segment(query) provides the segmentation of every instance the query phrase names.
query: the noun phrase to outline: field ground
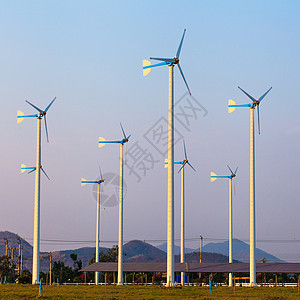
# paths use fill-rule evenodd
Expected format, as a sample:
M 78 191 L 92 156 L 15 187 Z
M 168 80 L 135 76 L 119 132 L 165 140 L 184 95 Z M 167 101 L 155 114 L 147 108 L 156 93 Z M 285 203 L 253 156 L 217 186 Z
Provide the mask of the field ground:
M 237 299 L 300 299 L 297 287 L 260 287 L 254 288 L 238 287 L 234 288 L 224 287 L 214 287 L 210 296 L 209 291 L 209 287 L 203 287 L 165 288 L 158 286 L 108 286 L 70 285 L 68 286 L 62 285 L 60 286 L 43 286 L 43 290 L 41 299 L 161 299 Z M 31 299 L 38 298 L 39 286 L 9 284 L 11 285 L 0 285 L 0 299 Z

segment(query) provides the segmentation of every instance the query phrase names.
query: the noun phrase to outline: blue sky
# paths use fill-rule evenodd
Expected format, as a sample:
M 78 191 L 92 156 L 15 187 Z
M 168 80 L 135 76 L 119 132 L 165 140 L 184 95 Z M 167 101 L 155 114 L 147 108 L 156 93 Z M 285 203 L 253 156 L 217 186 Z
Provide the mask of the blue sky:
M 80 241 L 94 241 L 96 209 L 91 187 L 80 187 L 80 177 L 93 179 L 98 176 L 98 164 L 105 173 L 119 173 L 119 147 L 109 146 L 99 149 L 97 143 L 98 137 L 121 138 L 120 120 L 128 134 L 133 134 L 127 151 L 137 142 L 158 161 L 140 181 L 125 167 L 127 192 L 124 204 L 124 239 L 166 240 L 166 218 L 167 174 L 163 165 L 164 157 L 144 137 L 148 130 L 162 118 L 167 118 L 168 84 L 168 68 L 155 68 L 146 78 L 142 77 L 142 60 L 151 56 L 170 57 L 175 55 L 183 30 L 187 30 L 181 54 L 181 64 L 194 98 L 209 112 L 206 116 L 199 114 L 186 129 L 176 122 L 177 133 L 185 137 L 189 158 L 198 172 L 186 170 L 187 238 L 204 237 L 215 239 L 226 239 L 228 235 L 228 187 L 226 181 L 209 182 L 210 171 L 220 174 L 226 172 L 226 164 L 239 167 L 234 204 L 234 236 L 247 241 L 249 237 L 249 109 L 240 109 L 230 115 L 226 112 L 228 99 L 247 104 L 248 100 L 236 87 L 240 86 L 254 96 L 259 98 L 271 85 L 272 89 L 261 105 L 261 136 L 256 135 L 257 213 L 257 231 L 258 247 L 286 259 L 299 261 L 300 243 L 265 242 L 268 240 L 300 240 L 298 168 L 300 144 L 299 98 L 299 33 L 300 5 L 298 1 L 107 1 L 1 1 L 0 94 L 2 101 L 2 112 L 0 132 L 2 143 L 0 150 L 2 177 L 0 184 L 1 214 L 1 230 L 10 230 L 30 239 L 33 234 L 33 205 L 34 175 L 20 174 L 19 169 L 21 162 L 29 165 L 35 162 L 36 140 L 36 119 L 26 120 L 20 124 L 16 124 L 16 110 L 31 114 L 33 109 L 24 102 L 25 98 L 43 109 L 56 96 L 57 100 L 49 110 L 48 120 L 50 142 L 48 145 L 43 131 L 43 165 L 52 181 L 42 180 L 41 215 L 41 238 Z M 105 241 L 117 241 L 118 219 L 118 207 L 107 208 L 102 214 L 101 227 L 101 239 Z M 179 238 L 180 176 L 176 174 L 175 222 L 175 237 Z M 179 99 L 187 91 L 179 74 L 175 69 L 175 100 Z M 58 244 L 42 242 L 42 250 L 68 249 L 82 244 Z M 175 145 L 175 159 L 183 159 L 182 141 Z M 195 247 L 199 244 L 188 240 L 187 247 Z

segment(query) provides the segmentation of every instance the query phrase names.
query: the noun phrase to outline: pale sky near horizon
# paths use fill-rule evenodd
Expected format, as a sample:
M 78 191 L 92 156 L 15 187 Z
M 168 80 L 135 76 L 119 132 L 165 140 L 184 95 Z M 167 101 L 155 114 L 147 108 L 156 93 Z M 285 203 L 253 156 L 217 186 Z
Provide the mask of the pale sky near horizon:
M 98 149 L 98 138 L 118 139 L 122 137 L 119 122 L 122 123 L 127 134 L 132 134 L 128 147 L 125 177 L 127 188 L 124 204 L 124 240 L 139 239 L 162 243 L 166 238 L 167 171 L 164 166 L 163 140 L 153 136 L 153 129 L 164 128 L 168 107 L 168 67 L 154 68 L 147 77 L 142 77 L 142 60 L 151 57 L 174 57 L 184 29 L 187 29 L 181 53 L 181 65 L 194 98 L 184 96 L 186 89 L 177 69 L 175 69 L 176 131 L 175 160 L 183 159 L 182 140 L 184 136 L 190 161 L 197 171 L 186 168 L 186 227 L 187 247 L 198 248 L 198 238 L 201 234 L 206 242 L 224 240 L 228 237 L 228 180 L 210 181 L 210 171 L 223 175 L 228 173 L 227 164 L 234 168 L 239 165 L 234 200 L 234 238 L 249 241 L 249 108 L 240 108 L 231 114 L 227 113 L 228 98 L 240 103 L 249 103 L 248 98 L 236 87 L 240 86 L 258 99 L 270 86 L 274 87 L 260 105 L 261 135 L 256 134 L 256 185 L 257 247 L 288 261 L 300 261 L 300 206 L 298 177 L 300 145 L 299 57 L 300 49 L 300 3 L 296 1 L 42 1 L 0 1 L 1 64 L 0 81 L 0 95 L 2 107 L 0 134 L 2 142 L 0 152 L 2 173 L 0 184 L 0 229 L 15 232 L 32 243 L 33 221 L 34 174 L 20 174 L 20 163 L 35 164 L 36 148 L 36 119 L 27 119 L 17 125 L 16 118 L 17 109 L 29 114 L 35 113 L 25 99 L 44 109 L 56 95 L 57 99 L 47 114 L 50 144 L 46 143 L 44 127 L 42 133 L 42 164 L 51 180 L 42 177 L 41 198 L 41 251 L 48 251 L 94 245 L 79 241 L 95 241 L 96 206 L 91 186 L 81 187 L 80 178 L 97 179 L 99 165 L 106 176 L 119 174 L 119 147 L 112 144 Z M 118 206 L 109 207 L 107 202 L 105 211 L 101 211 L 101 241 L 116 241 L 118 237 Z M 175 237 L 180 238 L 180 175 L 175 172 Z M 191 103 L 202 110 L 194 112 L 186 107 Z M 143 150 L 140 157 L 132 155 L 138 146 Z M 112 196 L 115 190 L 111 185 L 104 190 Z M 46 240 L 78 241 L 75 243 L 60 243 Z M 191 115 L 186 123 L 181 110 Z

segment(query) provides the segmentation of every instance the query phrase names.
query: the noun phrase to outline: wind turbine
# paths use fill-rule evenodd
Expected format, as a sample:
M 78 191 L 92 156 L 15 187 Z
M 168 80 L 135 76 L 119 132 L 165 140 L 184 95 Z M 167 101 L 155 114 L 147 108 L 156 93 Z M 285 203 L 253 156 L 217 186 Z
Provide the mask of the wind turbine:
M 179 63 L 179 58 L 183 41 L 185 35 L 186 29 L 184 29 L 183 35 L 176 54 L 174 58 L 149 58 L 163 62 L 152 65 L 149 60 L 143 60 L 143 77 L 150 73 L 152 67 L 167 65 L 169 68 L 169 99 L 168 120 L 169 118 L 168 127 L 168 163 L 170 166 L 168 169 L 168 203 L 167 242 L 167 286 L 173 286 L 175 282 L 174 277 L 174 165 L 173 167 L 174 161 L 174 66 L 177 65 L 181 75 L 187 88 L 190 95 L 191 93 L 186 80 L 183 74 L 183 72 Z
M 231 113 L 235 110 L 236 107 L 250 107 L 250 286 L 256 286 L 256 268 L 255 257 L 256 241 L 255 206 L 255 146 L 254 123 L 254 111 L 257 106 L 258 131 L 260 135 L 260 130 L 259 107 L 260 103 L 263 99 L 269 92 L 272 88 L 272 87 L 260 97 L 261 98 L 256 99 L 239 87 L 238 88 L 252 100 L 252 103 L 246 104 L 237 105 L 234 101 L 230 99 L 228 103 L 228 112 Z
M 174 166 L 176 164 L 182 165 L 181 166 L 178 172 L 179 174 L 181 171 L 181 248 L 181 258 L 180 262 L 185 264 L 185 177 L 184 168 L 187 164 L 188 165 L 195 171 L 196 171 L 192 165 L 189 162 L 186 151 L 185 143 L 183 140 L 184 150 L 184 155 L 185 157 L 183 161 L 180 161 L 174 162 Z M 185 285 L 185 272 L 181 272 L 181 285 Z M 165 168 L 168 168 L 168 161 L 166 158 L 165 163 Z
M 212 182 L 219 178 L 228 178 L 229 180 L 229 263 L 232 263 L 232 240 L 233 236 L 232 223 L 232 181 L 236 176 L 236 172 L 237 174 L 238 166 L 235 171 L 234 173 L 228 165 L 227 166 L 232 174 L 228 176 L 222 176 L 214 174 L 216 173 L 211 172 L 211 182 Z M 229 273 L 229 286 L 232 286 L 232 273 Z
M 87 184 L 96 184 L 98 185 L 97 190 L 97 213 L 96 232 L 96 254 L 95 261 L 96 263 L 99 262 L 99 237 L 100 217 L 100 189 L 101 183 L 104 183 L 104 180 L 101 171 L 100 167 L 99 166 L 100 179 L 98 180 L 91 181 L 83 178 L 81 180 L 81 186 L 85 186 Z M 98 285 L 99 283 L 99 272 L 95 272 L 95 284 Z
M 28 167 L 31 168 L 35 168 L 36 173 L 35 176 L 35 184 L 34 219 L 34 227 L 33 250 L 33 255 L 32 278 L 32 284 L 39 284 L 39 273 L 40 269 L 39 266 L 40 260 L 39 262 L 40 246 L 40 170 L 42 170 L 48 178 L 41 165 L 41 122 L 42 118 L 44 118 L 47 141 L 49 143 L 46 115 L 49 109 L 55 100 L 56 96 L 45 109 L 46 110 L 42 110 L 28 101 L 26 99 L 26 102 L 38 111 L 38 114 L 30 115 L 24 115 L 24 113 L 20 111 L 17 112 L 17 123 L 21 122 L 26 118 L 37 118 L 37 146 L 36 167 Z M 21 168 L 21 170 L 27 170 L 22 168 Z M 23 168 L 26 168 L 25 164 Z
M 120 173 L 119 194 L 119 227 L 118 258 L 118 285 L 123 285 L 123 163 L 124 165 L 123 157 L 123 153 L 124 151 L 123 146 L 128 142 L 131 135 L 127 136 L 126 135 L 121 123 L 120 124 L 124 138 L 120 140 L 108 141 L 101 137 L 99 137 L 99 147 L 103 147 L 107 143 L 115 143 L 120 144 Z

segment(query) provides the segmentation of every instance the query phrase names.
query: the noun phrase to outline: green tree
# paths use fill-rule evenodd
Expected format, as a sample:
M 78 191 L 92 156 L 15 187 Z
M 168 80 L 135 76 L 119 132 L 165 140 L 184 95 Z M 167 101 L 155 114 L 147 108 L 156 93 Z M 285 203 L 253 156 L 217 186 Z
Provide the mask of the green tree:
M 119 246 L 115 245 L 113 247 L 108 249 L 106 252 L 102 251 L 99 254 L 99 262 L 117 262 L 118 256 L 118 247 Z M 96 254 L 94 254 L 92 258 L 93 259 L 90 259 L 88 263 L 89 265 L 96 262 L 95 261 Z
M 19 283 L 24 284 L 30 284 L 32 281 L 32 275 L 30 271 L 26 269 L 25 268 L 22 272 L 22 276 L 19 277 Z
M 11 259 L 9 256 L 3 255 L 4 256 L 0 256 L 0 273 L 1 277 L 6 276 L 8 281 L 10 282 L 14 280 L 14 274 L 15 264 L 13 264 L 11 263 Z
M 74 276 L 73 272 L 74 273 L 72 268 L 64 265 L 64 262 L 59 261 L 55 261 L 53 264 L 52 270 L 53 278 L 56 282 L 58 278 L 59 283 L 69 282 L 71 281 L 72 283 Z
M 73 274 L 74 272 L 72 280 L 74 282 L 80 282 L 81 280 L 80 276 L 82 272 L 79 272 L 80 269 L 82 269 L 82 261 L 80 260 L 78 260 L 78 258 L 77 254 L 73 253 L 71 254 L 70 255 L 70 256 L 73 261 L 73 262 L 74 267 Z

